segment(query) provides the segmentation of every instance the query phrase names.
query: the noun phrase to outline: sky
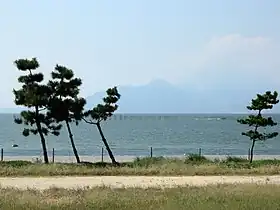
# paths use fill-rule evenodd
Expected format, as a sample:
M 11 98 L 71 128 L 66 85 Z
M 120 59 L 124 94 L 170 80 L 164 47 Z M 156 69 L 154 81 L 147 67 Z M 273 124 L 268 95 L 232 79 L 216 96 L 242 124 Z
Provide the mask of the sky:
M 0 24 L 1 28 L 0 51 L 1 74 L 0 83 L 0 108 L 14 107 L 12 89 L 18 87 L 17 78 L 20 74 L 13 63 L 16 59 L 37 57 L 40 63 L 40 71 L 46 74 L 46 80 L 56 64 L 64 65 L 74 70 L 77 76 L 83 78 L 82 96 L 88 96 L 114 85 L 134 85 L 145 84 L 154 79 L 163 79 L 175 85 L 182 86 L 191 86 L 201 90 L 234 88 L 241 89 L 256 88 L 260 85 L 270 88 L 280 88 L 280 0 L 198 0 L 194 1 L 184 0 L 87 0 L 80 1 L 68 0 L 53 0 L 43 1 L 29 0 L 21 1 L 1 1 L 0 12 Z

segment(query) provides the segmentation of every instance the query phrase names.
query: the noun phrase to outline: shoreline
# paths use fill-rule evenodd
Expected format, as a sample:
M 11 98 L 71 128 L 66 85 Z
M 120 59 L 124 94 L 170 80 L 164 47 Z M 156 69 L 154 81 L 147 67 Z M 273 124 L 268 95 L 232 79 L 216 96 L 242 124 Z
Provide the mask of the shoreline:
M 4 161 L 17 161 L 15 160 L 29 161 L 36 162 L 38 158 L 38 161 L 43 160 L 43 156 L 4 156 Z M 77 161 L 76 160 L 74 156 L 55 156 L 54 158 L 56 163 L 74 163 Z M 254 155 L 254 160 L 270 160 L 275 159 L 280 160 L 280 155 Z M 100 162 L 102 161 L 102 157 L 100 156 L 80 156 L 81 161 L 90 162 Z M 137 156 L 115 156 L 116 160 L 119 162 L 130 162 L 134 161 L 137 157 Z M 227 155 L 202 155 L 205 157 L 210 160 L 220 159 L 221 160 L 225 159 L 229 156 Z M 173 158 L 184 159 L 185 157 L 186 156 L 179 155 L 177 156 L 165 156 L 163 157 L 169 158 Z M 246 159 L 248 159 L 248 155 L 232 155 L 229 157 L 238 157 Z M 111 160 L 108 156 L 104 156 L 103 159 L 104 162 L 111 162 Z M 49 156 L 49 161 L 52 162 L 52 158 L 53 157 Z M 138 156 L 140 158 L 144 158 L 149 156 Z M 161 157 L 159 156 L 154 156 L 157 157 Z
M 76 189 L 87 188 L 101 187 L 122 188 L 169 188 L 189 186 L 194 186 L 201 187 L 209 185 L 232 184 L 255 184 L 260 185 L 269 184 L 280 185 L 280 174 L 275 176 L 192 176 L 170 177 L 162 177 L 140 176 L 103 176 L 81 177 L 71 177 L 67 176 L 63 177 L 37 177 L 39 178 L 29 177 L 12 178 L 6 177 L 0 177 L 0 184 L 1 188 L 15 188 L 23 190 L 26 189 L 31 189 L 44 190 L 55 187 L 56 188 Z

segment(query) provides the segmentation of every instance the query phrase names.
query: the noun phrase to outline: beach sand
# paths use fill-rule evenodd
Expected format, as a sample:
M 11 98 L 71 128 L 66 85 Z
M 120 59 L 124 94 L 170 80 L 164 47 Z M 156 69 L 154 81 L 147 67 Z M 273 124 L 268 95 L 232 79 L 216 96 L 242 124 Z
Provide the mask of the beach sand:
M 36 162 L 36 159 L 40 160 L 44 160 L 42 156 L 4 156 L 4 161 L 19 160 L 24 160 L 29 161 Z M 76 162 L 75 157 L 73 156 L 55 156 L 55 162 L 67 163 L 71 163 Z M 99 162 L 102 160 L 101 156 L 80 156 L 81 161 L 94 162 Z M 254 155 L 254 160 L 269 159 L 280 159 L 280 155 Z M 132 161 L 137 157 L 135 156 L 115 156 L 116 160 L 120 162 L 127 162 Z M 205 157 L 211 160 L 218 159 L 224 159 L 228 156 L 226 155 L 205 155 Z M 106 162 L 111 162 L 110 158 L 107 155 L 103 157 L 103 161 Z M 178 155 L 176 156 L 167 156 L 165 157 L 176 158 L 184 158 L 186 157 L 182 155 Z M 248 156 L 244 155 L 236 155 L 230 157 L 239 157 L 243 158 L 248 159 Z M 52 157 L 50 156 L 48 161 L 52 162 Z M 141 156 L 139 157 L 143 157 L 145 156 Z
M 9 187 L 22 189 L 33 188 L 41 190 L 47 189 L 51 187 L 66 188 L 77 188 L 107 186 L 107 187 L 118 188 L 136 187 L 143 188 L 154 187 L 167 188 L 179 186 L 200 186 L 222 184 L 244 184 L 248 183 L 259 184 L 275 184 L 280 185 L 280 175 L 278 176 L 193 176 L 171 177 L 164 177 L 156 176 L 158 177 L 142 176 L 104 176 L 82 177 L 22 177 L 12 178 L 8 177 L 4 177 L 0 178 L 0 186 L 5 188 Z

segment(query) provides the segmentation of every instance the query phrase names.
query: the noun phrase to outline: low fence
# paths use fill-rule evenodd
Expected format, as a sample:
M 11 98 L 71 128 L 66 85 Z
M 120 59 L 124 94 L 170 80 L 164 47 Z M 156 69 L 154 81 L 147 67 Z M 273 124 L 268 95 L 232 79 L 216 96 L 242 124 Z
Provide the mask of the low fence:
M 55 162 L 63 162 L 67 161 L 67 157 L 68 157 L 70 161 L 70 156 L 75 162 L 74 157 L 74 155 L 69 156 L 57 155 L 56 152 L 55 148 L 52 148 L 52 150 L 48 152 L 50 161 L 54 163 Z M 4 156 L 5 154 L 4 148 L 1 148 L 1 155 L 0 153 L 1 158 L 0 161 L 9 160 L 30 160 L 32 156 L 28 155 L 26 156 L 12 155 Z M 87 156 L 80 155 L 80 157 L 87 157 L 86 159 L 90 161 L 94 160 L 104 162 L 106 158 L 108 161 L 108 154 L 106 150 L 102 147 L 101 150 L 100 155 L 91 155 L 93 156 L 85 155 Z M 197 154 L 198 156 L 202 156 L 203 152 L 202 148 L 198 148 L 196 153 L 195 151 L 195 153 L 194 152 L 186 154 L 178 155 L 169 155 L 166 157 L 181 157 L 181 158 L 187 155 L 194 154 Z M 147 151 L 147 155 L 140 155 L 140 157 L 150 157 L 152 158 L 158 156 L 162 156 L 164 155 L 155 154 L 154 152 L 154 148 L 150 147 L 148 153 Z M 215 155 L 203 155 L 206 156 L 216 157 L 225 156 L 241 156 L 249 159 L 250 157 L 250 148 L 247 155 L 231 155 L 227 154 L 221 155 L 223 154 Z M 137 157 L 138 156 L 120 155 L 114 155 L 117 157 L 127 157 L 121 159 L 129 161 L 131 160 Z M 32 159 L 37 162 L 42 161 L 38 157 L 42 158 L 42 154 L 38 155 L 35 155 L 35 159 L 36 160 Z M 269 155 L 267 156 L 272 156 L 277 157 L 274 155 Z M 63 159 L 62 157 L 64 157 L 64 161 Z

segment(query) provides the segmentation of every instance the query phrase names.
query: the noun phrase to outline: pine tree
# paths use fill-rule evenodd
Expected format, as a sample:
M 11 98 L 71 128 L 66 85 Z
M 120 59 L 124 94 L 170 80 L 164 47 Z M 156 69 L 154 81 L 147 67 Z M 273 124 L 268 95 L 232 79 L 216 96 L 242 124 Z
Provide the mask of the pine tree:
M 99 132 L 102 140 L 105 146 L 111 160 L 114 165 L 119 165 L 119 164 L 116 160 L 105 137 L 101 127 L 101 122 L 106 120 L 112 116 L 114 112 L 118 109 L 118 107 L 117 103 L 121 96 L 118 91 L 117 87 L 115 87 L 107 89 L 106 94 L 107 92 L 107 96 L 103 98 L 103 104 L 99 104 L 91 110 L 88 111 L 84 113 L 85 116 L 84 121 L 89 124 L 96 125 Z M 90 116 L 90 119 L 85 118 Z
M 38 67 L 39 69 L 39 64 L 36 58 L 30 59 L 19 59 L 14 62 L 18 70 L 29 73 L 26 75 L 21 76 L 18 78 L 18 82 L 23 84 L 20 90 L 13 90 L 15 97 L 15 104 L 27 107 L 29 111 L 22 111 L 19 118 L 15 118 L 15 123 L 20 124 L 24 124 L 23 135 L 28 137 L 30 133 L 35 134 L 33 135 L 39 134 L 41 141 L 44 159 L 44 163 L 49 163 L 46 142 L 45 136 L 46 136 L 50 133 L 57 136 L 62 126 L 55 123 L 53 118 L 50 116 L 48 112 L 44 111 L 49 103 L 49 99 L 52 93 L 50 89 L 47 85 L 41 84 L 44 79 L 44 75 L 41 73 L 33 73 Z
M 259 131 L 260 128 L 265 128 L 269 126 L 273 126 L 277 125 L 277 123 L 273 121 L 272 117 L 265 117 L 261 114 L 263 110 L 268 110 L 274 108 L 272 107 L 278 103 L 279 103 L 278 96 L 278 94 L 275 90 L 272 94 L 271 91 L 268 91 L 264 94 L 257 94 L 256 98 L 251 100 L 251 105 L 246 107 L 249 110 L 257 111 L 257 115 L 250 115 L 247 117 L 242 119 L 238 119 L 237 121 L 242 124 L 248 125 L 248 126 L 254 128 L 245 132 L 242 132 L 242 135 L 249 137 L 249 138 L 252 142 L 250 152 L 250 163 L 252 163 L 253 158 L 253 154 L 254 148 L 256 141 L 263 141 L 276 137 L 278 134 L 278 132 L 274 132 L 268 133 Z
M 57 122 L 65 122 L 69 136 L 74 155 L 75 155 L 77 163 L 81 163 L 75 144 L 71 128 L 70 123 L 74 121 L 77 126 L 79 122 L 82 119 L 84 106 L 86 102 L 84 98 L 80 98 L 78 97 L 80 89 L 82 82 L 80 78 L 74 78 L 74 74 L 72 70 L 60 65 L 56 65 L 55 69 L 52 73 L 52 80 L 48 84 L 51 89 L 52 89 L 53 95 L 49 105 L 49 109 L 51 113 L 51 115 L 55 118 Z

